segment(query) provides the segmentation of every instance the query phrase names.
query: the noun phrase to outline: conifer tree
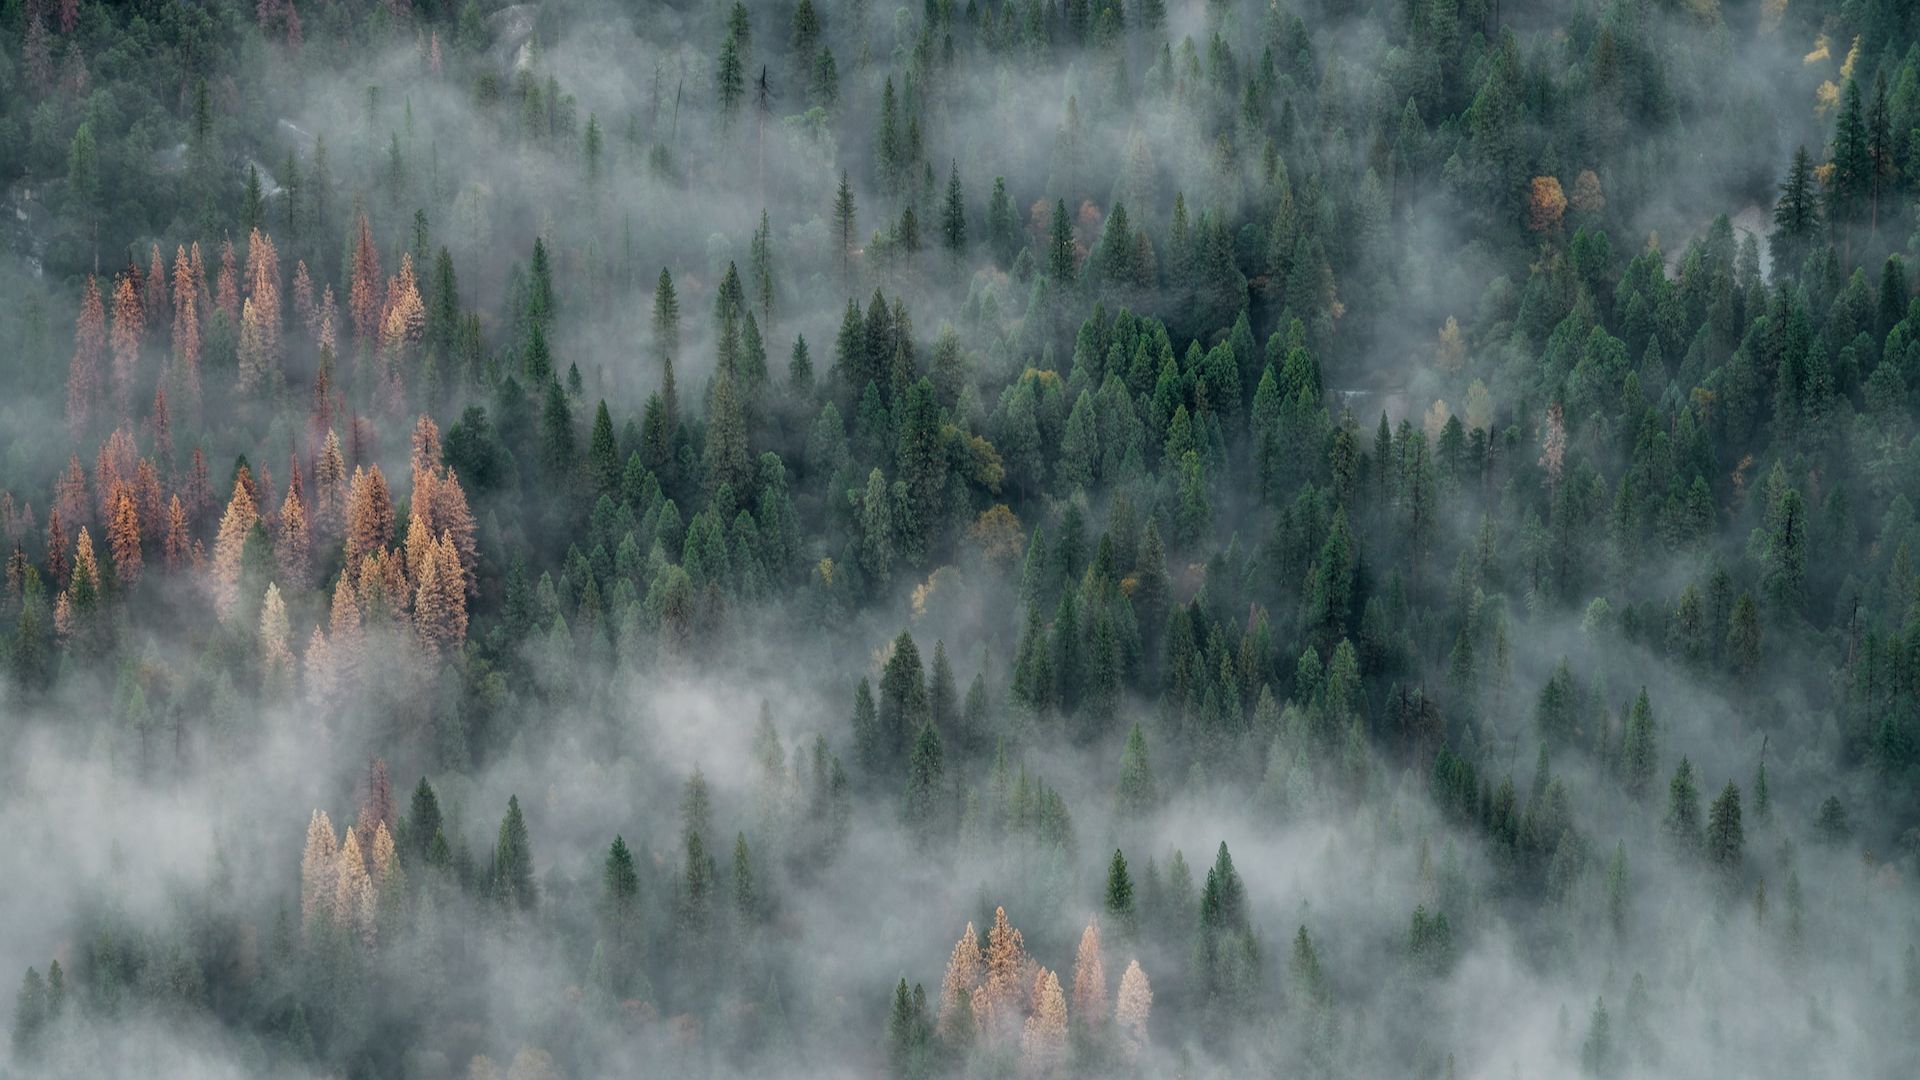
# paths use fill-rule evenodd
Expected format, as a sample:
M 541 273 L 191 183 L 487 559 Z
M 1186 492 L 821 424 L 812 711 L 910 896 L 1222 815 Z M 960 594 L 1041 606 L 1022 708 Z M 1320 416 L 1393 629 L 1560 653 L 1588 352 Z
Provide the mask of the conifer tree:
M 259 517 L 249 486 L 244 478 L 236 478 L 227 508 L 221 519 L 215 545 L 212 569 L 212 586 L 217 609 L 223 617 L 232 611 L 240 596 L 243 548 Z
M 1153 999 L 1152 991 L 1148 980 L 1137 960 L 1131 960 L 1120 979 L 1115 1009 L 1115 1020 L 1119 1030 L 1121 1047 L 1127 1060 L 1136 1062 L 1148 1044 L 1148 1026 Z
M 533 875 L 532 857 L 528 832 L 516 795 L 510 797 L 507 812 L 501 823 L 494 851 L 491 878 L 493 896 L 503 907 L 510 910 L 531 911 L 537 903 L 537 890 Z

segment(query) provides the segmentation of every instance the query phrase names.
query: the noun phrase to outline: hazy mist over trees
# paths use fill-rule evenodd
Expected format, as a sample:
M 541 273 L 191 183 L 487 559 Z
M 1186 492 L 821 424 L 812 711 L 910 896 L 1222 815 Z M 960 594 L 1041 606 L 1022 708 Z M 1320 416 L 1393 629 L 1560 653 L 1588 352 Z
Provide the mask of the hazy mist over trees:
M 18 988 L 0 1027 L 0 1077 L 610 1078 L 1896 1078 L 1920 1074 L 1920 277 L 1920 6 L 1899 0 L 777 0 L 0 0 L 0 969 Z

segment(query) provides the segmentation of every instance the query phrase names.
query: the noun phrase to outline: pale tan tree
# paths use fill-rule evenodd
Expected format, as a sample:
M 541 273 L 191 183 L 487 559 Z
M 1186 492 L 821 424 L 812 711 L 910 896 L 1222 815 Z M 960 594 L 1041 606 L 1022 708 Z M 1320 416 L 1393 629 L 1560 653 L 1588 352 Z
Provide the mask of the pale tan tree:
M 345 930 L 358 934 L 365 946 L 372 947 L 375 937 L 375 895 L 371 878 L 355 830 L 347 828 L 336 859 L 336 876 L 333 912 L 336 924 Z
M 1076 1022 L 1088 1031 L 1096 1031 L 1105 1024 L 1108 1012 L 1108 990 L 1099 929 L 1097 920 L 1091 920 L 1083 931 L 1076 955 L 1073 982 L 1072 1004 Z
M 332 663 L 334 685 L 343 691 L 350 688 L 358 674 L 363 652 L 363 625 L 354 582 L 343 572 L 336 582 L 331 601 L 328 637 Z
M 1035 978 L 1032 992 L 1033 1012 L 1026 1020 L 1021 1040 L 1022 1068 L 1028 1075 L 1042 1077 L 1055 1074 L 1064 1059 L 1067 1039 L 1067 1007 L 1057 976 L 1050 970 L 1041 968 Z
M 963 1022 L 963 1018 L 972 1008 L 971 999 L 979 989 L 985 974 L 984 958 L 973 922 L 969 921 L 963 934 L 953 948 L 942 983 L 938 1007 L 938 1029 L 944 1037 L 953 1038 Z
M 247 536 L 260 518 L 248 480 L 243 469 L 242 475 L 236 478 L 232 494 L 219 526 L 214 548 L 211 584 L 217 611 L 223 618 L 232 612 L 239 599 L 242 555 Z
M 338 840 L 326 811 L 317 809 L 312 812 L 301 867 L 301 926 L 303 935 L 309 937 L 323 921 L 331 920 L 336 886 L 338 854 Z
M 316 623 L 303 656 L 304 683 L 308 701 L 317 706 L 324 706 L 332 703 L 337 685 L 331 646 L 325 632 Z
M 1115 1018 L 1121 1037 L 1121 1046 L 1129 1060 L 1135 1060 L 1148 1044 L 1148 1024 L 1153 1000 L 1153 996 L 1149 981 L 1137 960 L 1132 960 L 1121 977 L 1116 1003 Z
M 268 694 L 273 695 L 284 692 L 292 683 L 294 660 L 288 645 L 289 626 L 287 612 L 277 584 L 268 583 L 261 606 L 258 633 L 262 686 Z
M 1017 1033 L 1031 983 L 1029 976 L 1031 961 L 1026 952 L 1022 934 L 1010 924 L 1003 907 L 996 907 L 994 924 L 988 935 L 985 973 L 976 1010 L 983 1030 L 996 1039 L 1008 1038 Z
M 385 821 L 380 821 L 375 827 L 371 861 L 373 882 L 377 891 L 384 890 L 396 864 L 396 853 L 393 839 Z
M 436 656 L 458 650 L 465 637 L 467 625 L 466 596 L 457 556 L 450 538 L 444 534 L 437 543 L 426 545 L 413 606 L 415 628 L 428 652 Z

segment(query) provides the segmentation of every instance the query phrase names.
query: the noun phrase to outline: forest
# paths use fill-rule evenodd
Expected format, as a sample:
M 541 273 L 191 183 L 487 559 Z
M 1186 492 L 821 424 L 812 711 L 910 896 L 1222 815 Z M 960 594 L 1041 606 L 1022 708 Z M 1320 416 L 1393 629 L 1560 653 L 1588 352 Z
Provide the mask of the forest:
M 0 1078 L 967 1078 L 1897 1078 L 1920 1074 L 1920 10 L 1905 0 L 744 0 L 0 0 L 0 974 Z

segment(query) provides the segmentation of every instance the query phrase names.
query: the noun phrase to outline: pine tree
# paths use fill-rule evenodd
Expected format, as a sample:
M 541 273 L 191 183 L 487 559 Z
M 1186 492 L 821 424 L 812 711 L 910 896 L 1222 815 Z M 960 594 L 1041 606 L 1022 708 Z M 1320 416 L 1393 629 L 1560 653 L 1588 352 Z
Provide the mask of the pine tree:
M 1110 922 L 1117 927 L 1124 939 L 1131 940 L 1137 934 L 1138 924 L 1134 888 L 1125 858 L 1117 848 L 1109 865 L 1104 901 L 1105 911 Z
M 1683 757 L 1670 782 L 1667 810 L 1663 820 L 1663 830 L 1668 839 L 1678 849 L 1688 854 L 1698 853 L 1703 843 L 1698 790 L 1691 761 Z
M 510 797 L 507 812 L 501 823 L 493 855 L 492 888 L 494 897 L 504 908 L 531 911 L 537 903 L 537 891 L 533 875 L 532 857 L 528 832 L 516 795 Z
M 663 266 L 656 284 L 652 314 L 652 331 L 655 356 L 658 361 L 665 363 L 680 350 L 680 313 L 674 283 L 669 270 Z
M 1137 721 L 1129 733 L 1122 758 L 1116 809 L 1123 818 L 1138 820 L 1147 816 L 1158 803 L 1159 796 L 1157 784 L 1152 769 L 1142 727 Z
M 1774 211 L 1775 230 L 1770 239 L 1775 276 L 1780 277 L 1796 275 L 1809 250 L 1819 224 L 1819 189 L 1810 157 L 1805 147 L 1800 145 L 1796 150 Z
M 850 292 L 852 261 L 857 233 L 857 209 L 847 173 L 843 171 L 835 199 L 833 210 L 839 257 L 844 285 Z
M 715 83 L 718 104 L 723 126 L 730 126 L 737 117 L 738 111 L 745 92 L 745 77 L 741 43 L 733 33 L 729 33 L 722 46 L 717 63 Z
M 942 211 L 941 230 L 942 245 L 956 261 L 962 256 L 967 242 L 967 228 L 964 195 L 957 169 L 957 160 L 950 162 L 950 174 Z
M 952 950 L 942 983 L 938 1009 L 937 1028 L 942 1037 L 952 1042 L 957 1040 L 963 1032 L 970 1032 L 975 1024 L 973 1013 L 973 998 L 978 993 L 985 975 L 984 960 L 973 922 L 968 922 L 964 932 Z
M 1710 863 L 1730 879 L 1738 876 L 1743 856 L 1744 838 L 1739 789 L 1730 781 L 1710 806 L 1705 836 L 1705 851 Z
M 904 816 L 909 828 L 926 844 L 944 831 L 946 799 L 944 753 L 940 736 L 931 720 L 921 725 L 908 758 Z

